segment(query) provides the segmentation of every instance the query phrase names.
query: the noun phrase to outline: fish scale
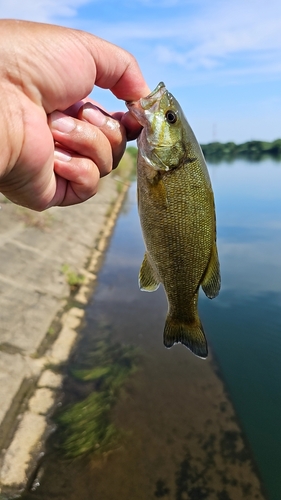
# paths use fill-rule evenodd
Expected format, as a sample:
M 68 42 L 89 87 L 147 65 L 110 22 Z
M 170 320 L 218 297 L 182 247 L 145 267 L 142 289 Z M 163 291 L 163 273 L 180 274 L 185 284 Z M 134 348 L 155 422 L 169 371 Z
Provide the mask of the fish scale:
M 201 149 L 177 101 L 161 82 L 152 93 L 144 99 L 127 104 L 129 109 L 143 127 L 138 143 L 137 179 L 138 185 L 138 206 L 140 219 L 146 250 L 139 276 L 140 289 L 147 291 L 155 291 L 161 282 L 166 292 L 168 304 L 168 313 L 164 330 L 164 346 L 170 347 L 179 341 L 200 357 L 205 358 L 208 353 L 207 342 L 197 309 L 198 295 L 200 284 L 208 297 L 213 298 L 220 292 L 220 273 L 216 242 L 216 225 L 214 199 L 210 179 Z

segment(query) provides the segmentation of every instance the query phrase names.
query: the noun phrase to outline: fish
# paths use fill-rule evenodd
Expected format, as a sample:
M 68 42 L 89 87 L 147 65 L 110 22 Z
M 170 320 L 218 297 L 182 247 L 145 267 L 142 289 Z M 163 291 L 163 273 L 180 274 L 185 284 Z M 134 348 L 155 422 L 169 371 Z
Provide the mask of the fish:
M 143 128 L 137 140 L 138 151 L 137 164 L 137 185 L 138 209 L 145 247 L 145 253 L 139 274 L 139 286 L 142 291 L 154 292 L 162 283 L 167 297 L 168 309 L 163 336 L 164 345 L 168 348 L 180 342 L 201 359 L 208 356 L 208 344 L 198 312 L 198 297 L 200 285 L 207 297 L 212 299 L 218 295 L 221 286 L 220 269 L 216 239 L 216 220 L 214 196 L 209 175 L 203 153 L 178 101 L 166 88 L 164 83 L 160 82 L 156 88 L 146 97 L 126 103 L 128 109 Z

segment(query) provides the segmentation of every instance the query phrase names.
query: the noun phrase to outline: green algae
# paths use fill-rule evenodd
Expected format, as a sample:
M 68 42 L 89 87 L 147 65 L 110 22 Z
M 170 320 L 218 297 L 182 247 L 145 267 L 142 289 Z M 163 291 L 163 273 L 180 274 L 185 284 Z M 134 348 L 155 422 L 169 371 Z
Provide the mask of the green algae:
M 117 401 L 120 390 L 130 375 L 136 372 L 139 352 L 136 348 L 111 341 L 110 335 L 106 339 L 98 340 L 95 347 L 82 362 L 84 366 L 72 369 L 71 374 L 81 393 L 89 392 L 89 394 L 81 400 L 70 405 L 60 411 L 56 419 L 59 427 L 60 447 L 65 457 L 73 459 L 84 455 L 102 453 L 113 449 L 118 443 L 123 432 L 112 423 L 112 411 Z

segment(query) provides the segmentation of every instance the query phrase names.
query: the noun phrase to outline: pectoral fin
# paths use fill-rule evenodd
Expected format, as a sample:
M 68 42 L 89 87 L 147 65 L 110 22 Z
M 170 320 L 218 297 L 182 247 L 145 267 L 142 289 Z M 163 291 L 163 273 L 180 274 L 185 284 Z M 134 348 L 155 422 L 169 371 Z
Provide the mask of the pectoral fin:
M 149 190 L 150 196 L 153 200 L 155 204 L 156 205 L 160 208 L 167 209 L 168 205 L 167 191 L 164 183 L 162 179 L 162 173 L 158 172 L 151 178 L 147 178 L 147 189 Z
M 214 242 L 210 258 L 209 263 L 201 284 L 203 290 L 207 297 L 212 298 L 216 297 L 219 292 L 221 283 L 219 262 L 217 250 L 216 243 Z
M 141 290 L 151 292 L 157 290 L 160 284 L 159 280 L 148 259 L 147 253 L 145 253 L 143 261 L 140 269 L 139 276 L 139 286 Z
M 159 179 L 157 183 L 153 186 L 153 194 L 156 204 L 157 202 L 158 207 L 163 207 L 161 208 L 166 209 L 168 205 L 168 202 L 166 188 L 162 179 Z

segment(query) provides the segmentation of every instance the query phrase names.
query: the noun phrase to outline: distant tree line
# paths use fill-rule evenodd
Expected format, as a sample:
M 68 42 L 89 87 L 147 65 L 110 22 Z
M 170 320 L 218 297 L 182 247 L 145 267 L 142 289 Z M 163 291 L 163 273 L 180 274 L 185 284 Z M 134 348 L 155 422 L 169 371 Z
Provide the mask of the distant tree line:
M 217 163 L 223 160 L 226 161 L 231 161 L 237 158 L 244 158 L 250 161 L 258 161 L 268 156 L 275 158 L 277 160 L 281 160 L 281 139 L 278 139 L 272 142 L 260 141 L 256 140 L 250 141 L 240 144 L 236 144 L 233 142 L 222 143 L 216 142 L 201 145 L 202 150 L 207 161 L 214 163 Z
M 281 160 L 281 139 L 277 139 L 276 141 L 270 142 L 254 140 L 240 144 L 236 144 L 233 142 L 222 143 L 218 142 L 213 142 L 206 144 L 201 144 L 202 151 L 207 161 L 211 163 L 218 163 L 221 161 L 226 161 L 230 162 L 238 158 L 244 158 L 250 161 L 258 161 L 268 156 L 269 156 L 277 160 Z M 131 146 L 126 149 L 136 160 L 137 154 L 137 148 Z

